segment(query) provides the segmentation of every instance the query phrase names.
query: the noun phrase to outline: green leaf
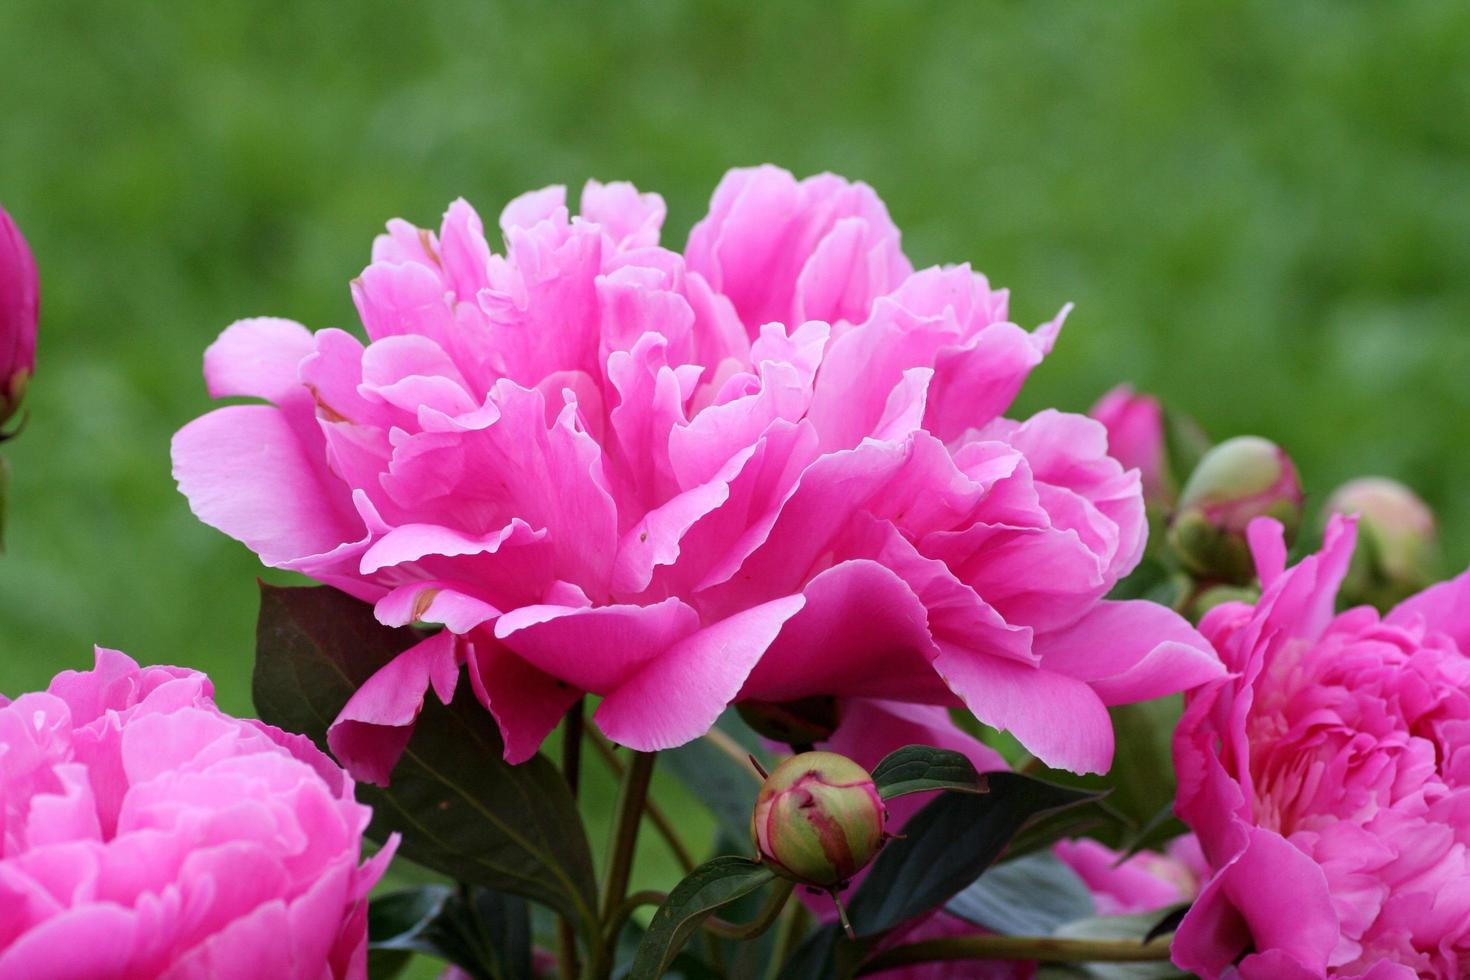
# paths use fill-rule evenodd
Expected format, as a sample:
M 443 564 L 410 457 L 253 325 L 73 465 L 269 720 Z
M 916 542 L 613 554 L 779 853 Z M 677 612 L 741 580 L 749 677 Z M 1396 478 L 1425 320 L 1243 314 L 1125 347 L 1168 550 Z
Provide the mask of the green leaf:
M 835 960 L 840 933 L 836 923 L 829 923 L 818 927 L 806 937 L 798 948 L 783 964 L 777 980 L 823 980 L 836 974 Z
M 325 734 L 338 713 L 358 687 L 392 659 L 424 638 L 412 629 L 393 629 L 376 622 L 369 605 L 328 587 L 277 587 L 261 582 L 252 691 L 254 706 L 262 719 L 285 730 L 306 735 L 325 752 L 329 751 Z
M 653 980 L 663 975 L 679 952 L 700 924 L 718 909 L 760 888 L 774 879 L 774 873 L 766 866 L 739 856 L 723 856 L 715 858 L 694 870 L 679 883 L 653 917 L 640 945 L 630 976 L 631 980 Z
M 751 813 L 762 781 L 748 762 L 738 760 L 710 743 L 709 739 L 701 738 L 660 754 L 659 765 L 680 780 L 715 816 L 722 832 L 737 841 L 750 841 Z M 759 738 L 738 717 L 735 711 L 726 711 L 717 724 L 718 728 L 733 739 L 739 746 L 765 762 L 770 759 L 761 747 Z
M 431 955 L 462 968 L 478 980 L 518 980 L 532 975 L 531 936 L 528 906 L 523 899 L 479 887 L 456 890 L 440 884 L 392 893 L 374 900 L 369 907 L 370 952 L 416 952 Z
M 948 912 L 995 933 L 1005 935 L 1047 935 L 1066 923 L 1094 916 L 1097 912 L 1089 887 L 1077 873 L 1050 852 L 1038 852 L 991 867 L 973 883 L 951 899 L 945 907 Z
M 978 793 L 986 791 L 985 778 L 979 775 L 970 760 L 960 753 L 924 745 L 909 745 L 894 751 L 881 760 L 871 773 L 881 797 L 885 800 L 912 793 L 934 790 L 951 790 Z
M 945 902 L 977 879 L 1004 851 L 1011 839 L 1028 824 L 1046 815 L 1097 799 L 1100 794 L 1051 784 L 1013 773 L 987 773 L 988 793 L 943 794 L 928 804 L 903 827 L 903 837 L 887 845 L 853 898 L 848 912 L 858 938 L 876 936 Z
M 462 682 L 450 707 L 428 696 L 411 737 L 386 789 L 359 783 L 357 795 L 375 811 L 367 836 L 381 842 L 394 832 L 403 834 L 399 854 L 457 880 L 529 898 L 568 916 L 589 937 L 595 936 L 595 882 L 590 850 L 574 800 L 556 768 L 542 755 L 514 767 L 504 762 L 500 734 L 490 714 L 475 700 L 470 684 Z M 370 606 L 328 587 L 274 587 L 262 584 L 254 683 L 255 704 L 263 720 L 287 730 L 304 733 L 324 746 L 326 729 L 356 688 L 392 657 L 422 637 L 420 633 L 378 625 Z

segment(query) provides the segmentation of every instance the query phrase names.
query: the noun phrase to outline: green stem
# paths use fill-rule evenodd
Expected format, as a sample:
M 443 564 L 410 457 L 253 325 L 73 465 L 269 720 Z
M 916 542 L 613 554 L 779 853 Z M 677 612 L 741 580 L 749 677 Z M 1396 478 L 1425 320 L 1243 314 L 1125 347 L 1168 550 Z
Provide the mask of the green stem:
M 645 801 L 645 812 L 686 874 L 693 871 L 698 865 L 693 854 L 678 834 L 673 822 L 651 797 Z M 617 757 L 614 747 L 594 731 L 590 733 L 592 743 L 610 770 L 620 779 L 624 777 L 625 767 Z
M 607 870 L 603 888 L 601 907 L 604 921 L 611 917 L 625 897 L 633 863 L 637 840 L 656 757 L 655 753 L 635 752 L 630 765 L 626 768 L 619 791 L 609 848 Z
M 705 920 L 704 927 L 710 932 L 723 938 L 738 941 L 747 941 L 758 937 L 768 930 L 780 915 L 794 889 L 794 883 L 784 879 L 777 879 L 773 889 L 767 900 L 754 918 L 748 923 L 731 923 L 715 917 Z
M 585 697 L 576 700 L 565 715 L 562 744 L 562 771 L 574 801 L 578 798 L 580 776 L 581 748 L 584 727 L 584 709 Z M 557 922 L 558 958 L 561 975 L 568 978 L 577 976 L 579 968 L 575 926 L 569 919 L 562 917 Z
M 805 907 L 800 901 L 789 905 L 776 939 L 775 954 L 767 968 L 764 980 L 778 980 L 782 966 L 792 957 L 807 932 L 808 913 Z
M 640 907 L 662 905 L 667 899 L 667 893 L 655 890 L 644 890 L 633 893 L 625 899 L 604 926 L 603 935 L 605 944 L 615 945 L 618 935 L 633 913 Z
M 562 770 L 572 795 L 575 800 L 579 792 L 582 741 L 585 728 L 584 713 L 585 697 L 578 699 L 567 711 L 564 722 L 562 749 Z
M 1044 937 L 984 935 L 927 940 L 889 949 L 867 961 L 858 972 L 865 975 L 908 964 L 968 960 L 1031 960 L 1045 962 L 1137 962 L 1168 961 L 1172 937 L 1164 937 L 1145 944 L 1135 940 L 1075 939 Z

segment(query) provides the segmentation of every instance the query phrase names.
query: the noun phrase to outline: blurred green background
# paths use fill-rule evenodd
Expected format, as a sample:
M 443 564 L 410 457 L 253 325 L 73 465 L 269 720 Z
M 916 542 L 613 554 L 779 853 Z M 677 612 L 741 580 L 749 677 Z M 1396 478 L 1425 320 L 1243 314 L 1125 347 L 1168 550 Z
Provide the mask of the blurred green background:
M 826 168 L 873 183 L 888 202 L 916 264 L 970 260 L 1012 291 L 1019 321 L 1037 323 L 1070 299 L 1078 305 L 1056 352 L 1030 384 L 1020 409 L 1085 408 L 1112 383 L 1127 379 L 1194 413 L 1216 437 L 1249 430 L 1277 438 L 1294 453 L 1317 500 L 1346 476 L 1377 471 L 1412 482 L 1442 514 L 1452 566 L 1470 562 L 1470 383 L 1470 4 L 1436 3 L 851 4 L 829 5 L 316 2 L 176 3 L 7 0 L 0 7 L 0 198 L 30 236 L 43 276 L 43 335 L 27 433 L 4 449 L 16 472 L 7 553 L 0 561 L 0 691 L 40 687 L 58 668 L 88 664 L 93 641 L 210 671 L 228 708 L 247 711 L 257 562 L 245 549 L 195 521 L 169 478 L 168 437 L 206 408 L 200 352 L 234 318 L 277 313 L 317 327 L 356 324 L 347 286 L 387 217 L 434 225 L 448 200 L 463 194 L 491 219 L 512 194 L 548 183 L 627 178 L 668 198 L 668 241 L 679 245 L 726 167 L 771 160 L 805 175 Z

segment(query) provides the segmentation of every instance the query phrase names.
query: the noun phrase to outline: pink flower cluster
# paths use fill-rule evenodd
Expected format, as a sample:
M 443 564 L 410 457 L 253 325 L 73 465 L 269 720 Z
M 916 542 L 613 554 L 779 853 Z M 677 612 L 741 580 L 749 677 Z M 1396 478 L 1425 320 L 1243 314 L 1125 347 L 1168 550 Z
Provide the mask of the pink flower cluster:
M 1280 526 L 1266 518 L 1252 524 L 1250 534 L 1264 593 L 1255 605 L 1234 603 L 1211 610 L 1201 626 L 1233 674 L 1194 693 L 1175 736 L 1175 757 L 1180 786 L 1177 810 L 1198 836 L 1213 875 L 1176 935 L 1174 962 L 1207 978 L 1457 978 L 1470 971 L 1470 573 L 1422 592 L 1383 616 L 1367 606 L 1334 615 L 1334 600 L 1354 550 L 1353 520 L 1337 517 L 1329 526 L 1323 549 L 1287 571 Z
M 913 271 L 886 208 L 869 187 L 826 175 L 800 181 L 773 167 L 731 171 L 681 254 L 658 245 L 664 202 L 624 184 L 588 184 L 573 218 L 559 186 L 518 197 L 500 216 L 506 253 L 495 254 L 472 207 L 455 201 L 437 233 L 393 221 L 352 291 L 368 339 L 267 318 L 236 323 L 208 351 L 204 368 L 212 395 L 267 401 L 221 408 L 183 428 L 173 442 L 175 476 L 199 518 L 248 544 L 268 565 L 298 571 L 373 603 L 383 623 L 439 622 L 447 627 L 383 668 L 346 706 L 331 734 L 333 749 L 362 778 L 385 781 L 430 686 L 448 698 L 465 663 L 475 692 L 500 724 L 510 760 L 526 759 L 583 691 L 602 696 L 595 720 L 613 741 L 649 751 L 697 738 L 733 700 L 787 701 L 817 695 L 965 706 L 985 723 L 1010 730 L 1046 763 L 1079 771 L 1105 771 L 1114 747 L 1106 705 L 1166 695 L 1220 674 L 1213 652 L 1181 618 L 1155 604 L 1101 600 L 1139 560 L 1147 530 L 1137 475 L 1109 457 L 1102 424 L 1050 410 L 1022 422 L 1002 417 L 1028 374 L 1052 347 L 1063 317 L 1030 332 L 1008 321 L 1007 296 L 965 265 Z
M 94 671 L 60 673 L 47 690 L 0 702 L 0 976 L 36 978 L 271 977 L 304 979 L 366 977 L 366 897 L 393 852 L 391 847 L 359 867 L 360 839 L 370 811 L 353 800 L 353 782 L 307 740 L 256 722 L 224 716 L 214 705 L 209 680 L 197 672 L 171 667 L 142 668 L 121 653 L 99 649 Z

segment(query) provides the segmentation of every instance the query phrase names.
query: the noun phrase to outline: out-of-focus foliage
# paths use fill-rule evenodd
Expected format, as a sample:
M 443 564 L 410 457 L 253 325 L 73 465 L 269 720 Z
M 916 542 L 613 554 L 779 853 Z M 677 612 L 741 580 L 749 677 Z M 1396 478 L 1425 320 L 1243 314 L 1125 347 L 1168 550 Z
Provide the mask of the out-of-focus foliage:
M 58 668 L 88 664 L 92 641 L 209 670 L 227 710 L 247 710 L 258 563 L 248 552 L 195 521 L 169 479 L 168 436 L 208 406 L 199 369 L 202 350 L 233 318 L 269 312 L 319 326 L 355 324 L 347 283 L 366 261 L 371 237 L 391 215 L 431 225 L 456 194 L 474 201 L 490 221 L 508 196 L 546 183 L 629 178 L 669 199 L 669 240 L 679 244 L 726 166 L 770 159 L 803 174 L 827 168 L 873 183 L 888 202 L 916 264 L 965 256 L 1013 291 L 1018 319 L 1034 324 L 1069 299 L 1079 304 L 1054 355 L 1029 384 L 1021 408 L 1085 408 L 1104 388 L 1125 379 L 1196 415 L 1216 438 L 1245 430 L 1273 437 L 1294 455 L 1312 500 L 1355 473 L 1380 472 L 1411 483 L 1442 516 L 1450 567 L 1470 561 L 1470 228 L 1470 10 L 1463 3 L 985 4 L 694 4 L 287 2 L 212 3 L 9 0 L 0 6 L 0 198 L 27 232 L 42 272 L 44 322 L 28 432 L 5 448 L 15 470 L 7 554 L 0 561 L 0 691 L 40 687 Z

